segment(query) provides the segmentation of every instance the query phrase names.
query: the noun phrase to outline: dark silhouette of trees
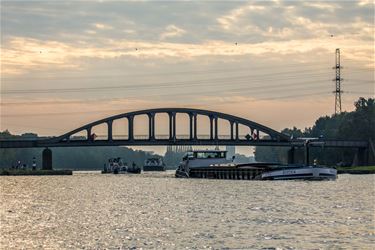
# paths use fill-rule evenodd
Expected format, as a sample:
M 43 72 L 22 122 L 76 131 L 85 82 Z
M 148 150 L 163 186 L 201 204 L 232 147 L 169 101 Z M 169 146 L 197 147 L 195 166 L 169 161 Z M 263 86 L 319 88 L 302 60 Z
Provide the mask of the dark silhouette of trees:
M 301 137 L 307 137 L 333 139 L 356 140 L 371 140 L 375 143 L 375 100 L 372 98 L 366 99 L 361 96 L 354 104 L 355 110 L 351 112 L 344 112 L 330 116 L 319 117 L 311 128 L 307 128 L 303 131 L 294 127 L 291 129 L 286 128 L 282 132 L 289 135 L 294 138 Z M 332 149 L 312 148 L 310 152 L 311 159 L 317 159 L 319 163 L 323 164 L 332 165 L 339 163 L 347 165 L 352 164 L 356 149 L 340 149 L 336 148 Z M 288 148 L 274 147 L 257 147 L 255 151 L 256 161 L 280 162 L 287 163 L 287 154 Z M 296 153 L 297 163 L 303 163 L 303 149 L 297 149 Z

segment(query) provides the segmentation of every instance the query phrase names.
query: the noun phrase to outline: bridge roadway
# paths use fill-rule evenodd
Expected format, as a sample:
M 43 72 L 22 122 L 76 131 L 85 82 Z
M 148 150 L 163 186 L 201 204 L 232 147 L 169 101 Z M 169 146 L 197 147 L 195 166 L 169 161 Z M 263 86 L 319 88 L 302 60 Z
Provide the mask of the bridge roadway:
M 294 147 L 304 147 L 306 142 L 304 139 L 297 139 L 286 141 L 262 140 L 255 140 L 237 139 L 239 140 L 223 139 L 212 140 L 210 139 L 198 139 L 194 140 L 186 139 L 177 139 L 173 140 L 165 139 L 137 139 L 135 135 L 133 140 L 80 140 L 58 141 L 54 140 L 54 137 L 45 139 L 12 140 L 0 140 L 0 148 L 32 148 L 45 147 L 43 148 L 52 147 L 75 147 L 98 146 L 152 146 L 175 145 L 188 145 L 195 146 L 199 145 L 206 146 L 212 145 L 239 146 L 271 146 Z M 368 148 L 369 144 L 369 141 L 353 140 L 340 140 L 318 139 L 312 139 L 309 143 L 309 147 L 342 148 Z

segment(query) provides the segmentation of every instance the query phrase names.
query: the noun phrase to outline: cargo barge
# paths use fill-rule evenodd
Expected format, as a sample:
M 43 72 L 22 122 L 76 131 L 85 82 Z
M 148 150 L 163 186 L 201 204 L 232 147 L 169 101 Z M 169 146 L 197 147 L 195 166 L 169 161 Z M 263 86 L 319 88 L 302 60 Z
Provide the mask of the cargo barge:
M 197 178 L 220 179 L 247 180 L 294 180 L 298 179 L 309 180 L 335 180 L 337 177 L 337 173 L 336 169 L 316 166 L 292 165 L 284 165 L 276 163 L 258 163 L 236 164 L 231 160 L 226 160 L 226 151 L 214 150 L 201 150 L 199 151 L 192 151 L 186 153 L 175 174 L 176 178 Z

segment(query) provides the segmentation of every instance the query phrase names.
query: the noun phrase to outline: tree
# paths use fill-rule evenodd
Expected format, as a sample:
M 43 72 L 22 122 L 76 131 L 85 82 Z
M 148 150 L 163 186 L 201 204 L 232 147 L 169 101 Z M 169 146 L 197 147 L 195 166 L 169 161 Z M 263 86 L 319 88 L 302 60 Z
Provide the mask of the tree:
M 361 97 L 354 103 L 355 111 L 351 112 L 344 112 L 330 116 L 324 116 L 317 119 L 314 125 L 310 128 L 305 128 L 304 132 L 294 127 L 291 129 L 285 128 L 282 132 L 294 137 L 322 137 L 328 139 L 362 140 L 371 140 L 375 141 L 375 102 L 373 98 L 366 99 Z M 318 159 L 319 162 L 331 165 L 341 162 L 351 163 L 356 152 L 350 149 L 340 149 L 336 148 L 332 149 L 314 148 L 310 151 L 312 159 Z M 285 162 L 286 150 L 278 148 L 264 148 L 256 147 L 255 154 L 257 161 L 274 161 Z

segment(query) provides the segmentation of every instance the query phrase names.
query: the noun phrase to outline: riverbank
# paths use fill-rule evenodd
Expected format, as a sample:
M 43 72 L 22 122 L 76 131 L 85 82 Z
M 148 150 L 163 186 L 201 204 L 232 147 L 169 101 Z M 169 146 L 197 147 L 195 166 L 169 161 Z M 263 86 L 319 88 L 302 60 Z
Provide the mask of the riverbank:
M 336 167 L 338 174 L 375 174 L 375 166 L 356 166 L 354 167 Z
M 32 175 L 36 176 L 49 175 L 72 175 L 73 171 L 71 170 L 25 170 L 7 169 L 4 169 L 0 170 L 0 176 L 23 176 Z

